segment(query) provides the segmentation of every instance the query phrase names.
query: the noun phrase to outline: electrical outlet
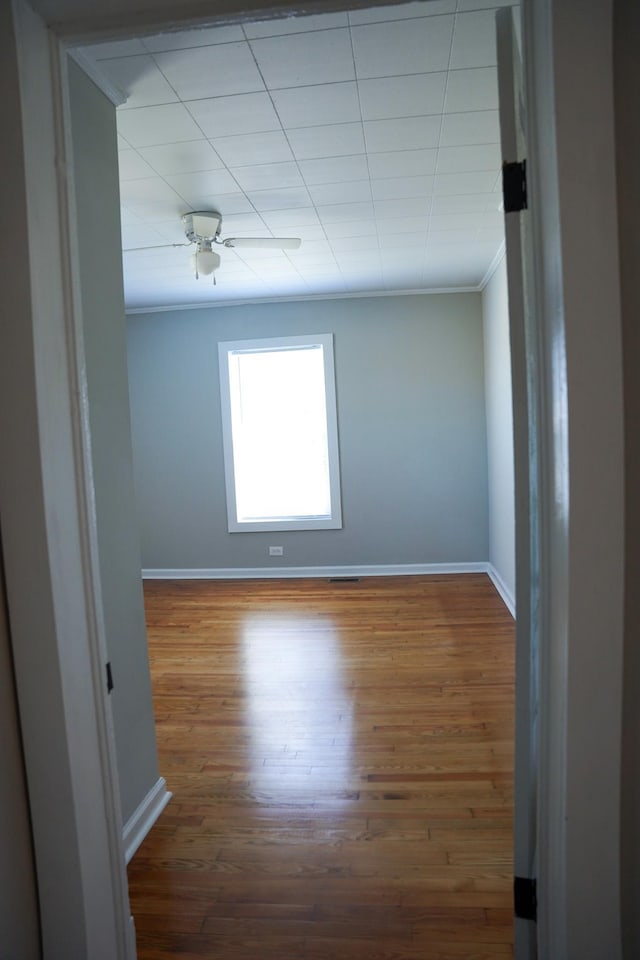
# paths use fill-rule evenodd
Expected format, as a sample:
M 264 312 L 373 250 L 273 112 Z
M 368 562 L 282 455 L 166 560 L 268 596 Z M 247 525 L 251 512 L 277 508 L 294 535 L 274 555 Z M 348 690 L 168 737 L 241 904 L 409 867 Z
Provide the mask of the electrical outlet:
M 269 556 L 273 557 L 278 556 L 283 556 L 284 551 L 282 546 L 269 546 L 268 550 Z

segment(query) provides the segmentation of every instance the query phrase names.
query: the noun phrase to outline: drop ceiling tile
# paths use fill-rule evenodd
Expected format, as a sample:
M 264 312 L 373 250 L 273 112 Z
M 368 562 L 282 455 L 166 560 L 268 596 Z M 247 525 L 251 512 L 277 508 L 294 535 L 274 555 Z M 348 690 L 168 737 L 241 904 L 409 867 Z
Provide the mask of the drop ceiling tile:
M 251 265 L 256 275 L 267 281 L 271 280 L 281 282 L 287 279 L 296 280 L 300 280 L 300 277 L 296 270 L 288 262 L 270 261 L 255 261 Z
M 504 228 L 504 213 L 500 210 L 492 210 L 485 213 L 483 219 L 483 226 L 488 228 L 493 227 L 497 227 Z
M 412 272 L 406 275 L 400 271 L 394 274 L 392 278 L 385 274 L 385 288 L 388 292 L 411 290 L 417 290 L 423 286 L 423 277 L 424 271 L 420 269 L 419 273 Z
M 326 280 L 337 284 L 339 288 L 343 281 L 338 269 L 334 266 L 329 272 L 326 267 L 321 264 L 310 264 L 308 265 L 298 265 L 297 271 L 304 279 L 313 281 L 317 279 L 327 278 Z
M 242 282 L 243 280 L 252 281 L 256 281 L 256 275 L 251 266 L 240 258 L 230 250 L 223 250 L 221 253 L 222 264 L 217 278 L 224 277 L 225 281 Z
M 496 242 L 498 243 L 504 240 L 504 227 L 497 227 L 490 227 L 482 228 L 478 231 L 477 238 L 479 242 Z
M 223 167 L 223 163 L 211 145 L 204 139 L 194 141 L 184 141 L 176 143 L 140 148 L 140 155 L 153 167 L 154 171 L 162 176 L 167 175 L 219 169 Z
M 489 211 L 498 211 L 503 212 L 503 202 L 502 193 L 501 189 L 497 195 L 495 192 L 488 196 L 486 210 Z
M 148 224 L 140 224 L 136 225 L 122 225 L 121 234 L 123 251 L 140 247 L 156 244 L 160 245 L 166 242 L 164 237 L 152 227 Z
M 386 77 L 358 81 L 363 120 L 370 120 L 394 118 L 400 114 L 405 117 L 443 113 L 444 98 L 447 73 L 441 72 L 397 77 Z
M 277 230 L 271 232 L 276 232 L 278 236 L 295 236 L 300 238 L 305 245 L 307 241 L 326 240 L 326 236 L 325 231 L 319 223 L 314 224 L 284 226 Z
M 297 227 L 319 225 L 319 219 L 316 210 L 310 205 L 305 208 L 277 210 L 263 213 L 262 218 L 265 222 L 272 232 L 283 235 L 282 230 L 290 230 Z
M 482 67 L 482 68 L 453 70 L 449 72 L 448 77 L 444 109 L 446 113 L 468 112 L 479 110 L 498 110 L 498 98 L 497 67 Z
M 296 265 L 301 270 L 308 266 L 312 266 L 321 267 L 327 269 L 336 269 L 335 257 L 331 253 L 319 254 L 309 253 L 311 254 L 300 254 L 296 260 Z
M 498 171 L 501 163 L 501 152 L 498 144 L 486 144 L 482 145 L 473 145 L 446 147 L 441 147 L 438 152 L 436 173 L 456 173 L 460 172 L 489 170 Z
M 447 69 L 454 21 L 453 15 L 406 20 L 399 20 L 351 27 L 357 79 L 443 71 Z
M 275 106 L 284 128 L 291 128 L 357 121 L 361 119 L 357 85 L 353 80 L 349 82 L 332 83 L 278 90 L 273 91 L 272 95 Z
M 224 218 L 222 233 L 224 237 L 235 236 L 269 236 L 270 232 L 263 220 L 257 213 L 241 213 L 231 215 Z
M 274 188 L 284 188 L 302 186 L 303 180 L 296 162 L 283 162 L 281 163 L 252 165 L 231 168 L 231 172 L 240 186 L 244 191 L 263 190 Z
M 369 292 L 378 292 L 382 287 L 382 280 L 381 275 L 377 274 L 370 277 L 368 271 L 366 276 L 358 277 L 347 284 L 347 288 L 348 292 L 364 296 Z
M 328 204 L 355 203 L 371 201 L 371 188 L 369 180 L 367 180 L 338 183 L 332 183 L 309 186 L 308 190 L 316 206 L 323 206 Z
M 334 238 L 331 242 L 331 246 L 336 252 L 340 254 L 344 251 L 369 250 L 378 250 L 380 245 L 378 236 L 375 234 L 370 235 L 344 237 L 340 238 Z
M 368 265 L 372 268 L 379 268 L 381 264 L 381 259 L 379 251 L 361 250 L 349 250 L 341 253 L 340 260 L 340 266 L 341 272 L 345 275 L 361 272 L 363 264 Z
M 390 149 L 403 150 L 423 149 L 437 147 L 439 138 L 442 118 L 435 116 L 420 117 L 367 121 L 364 125 L 365 138 L 368 152 L 372 153 L 389 151 Z
M 249 263 L 253 261 L 265 261 L 283 264 L 290 268 L 290 264 L 283 251 L 274 249 L 254 248 L 249 247 L 247 248 L 241 248 L 236 251 L 238 257 L 243 261 Z
M 468 244 L 472 237 L 471 232 L 467 229 L 449 229 L 451 230 L 430 231 L 427 244 L 427 248 L 439 248 L 443 245 L 448 244 Z M 473 231 L 474 238 L 476 231 Z
M 197 198 L 204 195 L 217 195 L 232 194 L 238 192 L 238 184 L 229 172 L 223 168 L 218 170 L 187 173 L 167 176 L 166 181 L 175 191 L 189 203 L 195 203 Z
M 437 150 L 410 150 L 371 154 L 368 158 L 369 173 L 372 179 L 381 179 L 389 177 L 395 177 L 429 175 L 435 173 Z
M 191 209 L 211 210 L 211 209 L 219 211 L 225 217 L 234 214 L 251 213 L 255 212 L 252 205 L 244 193 L 239 192 L 230 194 L 208 194 L 198 195 L 196 201 L 195 199 L 190 202 Z
M 128 201 L 127 208 L 141 220 L 147 223 L 162 223 L 172 219 L 179 221 L 184 211 L 185 204 L 183 198 L 171 191 L 163 201 L 134 200 Z M 138 184 L 142 181 L 130 181 L 121 185 L 124 186 L 134 183 Z
M 153 177 L 157 172 L 133 149 L 118 151 L 118 160 L 119 176 L 121 181 L 132 180 Z
M 456 19 L 449 68 L 452 70 L 479 67 L 492 66 L 496 64 L 496 41 L 495 10 L 490 9 L 476 12 L 457 14 Z
M 91 56 L 96 60 L 110 59 L 147 53 L 140 39 L 130 39 L 128 40 L 116 41 L 92 45 L 87 48 Z
M 400 199 L 429 196 L 433 189 L 433 177 L 427 176 L 414 177 L 390 178 L 372 181 L 371 187 L 374 200 L 379 201 Z
M 498 116 L 494 65 L 483 61 L 491 47 L 485 27 L 479 32 L 480 61 L 466 62 L 471 50 L 466 44 L 474 16 L 486 27 L 488 7 L 477 7 L 479 0 L 461 0 L 453 52 L 461 60 L 444 85 L 446 62 L 439 70 L 429 53 L 448 58 L 450 47 L 435 50 L 434 35 L 451 37 L 455 0 L 423 0 L 380 8 L 261 23 L 251 41 L 266 60 L 293 44 L 294 55 L 268 65 L 281 84 L 273 92 L 276 108 L 262 86 L 231 95 L 218 84 L 203 89 L 197 79 L 182 119 L 194 120 L 190 135 L 182 129 L 175 138 L 160 111 L 182 104 L 134 101 L 119 116 L 125 239 L 146 246 L 150 241 L 183 242 L 181 215 L 187 207 L 221 209 L 224 236 L 301 236 L 304 245 L 296 252 L 244 251 L 246 262 L 233 250 L 225 250 L 217 287 L 191 276 L 188 249 L 140 252 L 126 256 L 127 301 L 230 302 L 242 298 L 405 289 L 479 283 L 504 236 L 500 204 Z M 161 74 L 144 75 L 151 51 L 168 65 L 194 64 L 194 47 L 210 80 L 209 62 L 221 63 L 227 49 L 249 50 L 241 27 L 221 27 L 167 34 L 127 48 L 111 48 L 111 60 L 131 60 L 113 80 L 122 83 L 122 73 L 137 83 L 136 96 L 154 97 L 168 93 Z M 357 92 L 350 50 L 338 40 L 336 72 L 330 58 L 318 52 L 348 33 L 346 22 L 353 22 L 355 50 L 361 73 Z M 434 186 L 432 195 L 410 196 Z M 394 49 L 393 37 L 408 40 Z
M 132 147 L 138 147 L 202 139 L 202 132 L 184 105 L 179 103 L 145 107 L 117 112 L 117 127 Z
M 354 25 L 386 21 L 454 13 L 456 9 L 456 0 L 430 0 L 426 2 L 422 0 L 416 0 L 416 2 L 405 3 L 401 5 L 382 6 L 349 13 L 349 22 Z
M 117 148 L 119 151 L 125 149 L 130 149 L 130 145 L 122 135 L 119 132 L 117 135 Z
M 237 134 L 249 134 L 279 130 L 281 126 L 268 94 L 264 92 L 252 93 L 198 100 L 188 101 L 187 106 L 191 114 L 206 136 L 212 140 Z
M 328 240 L 325 238 L 314 241 L 303 242 L 302 246 L 297 250 L 291 250 L 286 252 L 293 263 L 297 264 L 300 258 L 306 256 L 313 254 L 323 254 L 326 256 L 331 256 L 331 248 Z
M 334 277 L 324 277 L 319 274 L 316 278 L 312 277 L 307 277 L 307 288 L 310 294 L 330 293 L 328 294 L 348 292 L 346 286 L 342 280 L 338 280 Z
M 440 142 L 440 147 L 500 142 L 499 125 L 499 115 L 497 110 L 489 111 L 468 112 L 444 115 L 442 119 L 442 128 Z
M 374 203 L 375 216 L 379 219 L 390 219 L 412 217 L 428 217 L 431 207 L 431 198 L 425 197 L 421 198 L 417 198 L 393 200 L 379 200 Z
M 388 256 L 388 252 L 393 250 L 396 254 L 402 251 L 406 251 L 413 255 L 413 261 L 421 263 L 420 255 L 418 251 L 422 250 L 426 247 L 427 234 L 426 230 L 415 233 L 403 233 L 395 235 L 390 233 L 380 237 L 380 248 L 385 251 L 385 256 Z M 406 263 L 406 253 L 403 258 Z
M 433 197 L 432 208 L 432 214 L 483 213 L 494 195 L 487 193 L 484 194 L 474 194 L 446 196 L 437 196 Z
M 306 187 L 293 187 L 291 188 L 254 191 L 248 193 L 248 198 L 258 212 L 266 211 L 290 209 L 297 207 L 304 208 L 312 204 Z
M 318 211 L 320 218 L 323 223 L 329 223 L 343 221 L 369 219 L 373 218 L 373 204 L 369 202 L 355 202 L 322 206 Z
M 138 216 L 124 206 L 120 206 L 120 218 L 121 226 L 130 225 L 139 225 L 143 223 Z
M 474 212 L 443 214 L 432 214 L 430 218 L 430 232 L 463 229 L 471 231 L 477 230 L 483 224 L 483 214 L 478 212 Z
M 377 229 L 380 236 L 391 235 L 397 235 L 405 233 L 426 233 L 428 221 L 427 215 L 422 217 L 401 217 L 389 219 L 377 219 Z
M 472 266 L 479 274 L 477 282 L 481 280 L 488 265 L 499 248 L 499 241 L 489 242 L 485 243 L 476 241 L 471 241 L 456 251 L 456 255 L 459 259 L 459 263 L 462 265 Z
M 188 30 L 184 31 L 170 32 L 142 39 L 143 46 L 149 51 L 153 53 L 198 47 L 244 40 L 242 28 L 238 25 L 223 26 Z
M 182 100 L 197 100 L 209 97 L 218 97 L 264 90 L 264 84 L 247 44 L 243 42 L 157 53 L 155 59 L 162 72 Z
M 376 220 L 370 219 L 368 220 L 356 220 L 332 223 L 325 224 L 325 230 L 330 242 L 338 238 L 351 237 L 372 236 L 377 233 L 376 224 Z
M 217 152 L 226 165 L 230 167 L 249 165 L 260 163 L 275 163 L 288 161 L 293 159 L 293 155 L 283 132 L 274 130 L 270 132 L 240 135 L 228 137 L 216 137 L 212 142 Z
M 338 29 L 253 40 L 250 45 L 267 87 L 273 89 L 351 80 L 355 78 L 349 29 Z
M 332 13 L 308 16 L 292 16 L 284 18 L 277 18 L 244 24 L 245 35 L 249 39 L 253 39 L 342 27 L 346 27 L 348 24 L 347 13 Z
M 301 160 L 298 165 L 304 179 L 308 185 L 335 183 L 368 179 L 369 173 L 366 155 L 357 155 L 359 156 Z
M 361 123 L 346 123 L 317 127 L 299 128 L 288 132 L 288 139 L 295 156 L 299 160 L 360 154 L 365 152 L 365 145 L 362 127 Z
M 490 191 L 494 185 L 495 173 L 488 171 L 436 175 L 434 179 L 434 194 L 451 195 L 468 193 L 476 194 Z
M 171 220 L 155 223 L 154 228 L 158 234 L 162 236 L 163 240 L 168 243 L 186 243 L 184 227 L 180 218 L 176 218 Z
M 121 202 L 126 206 L 131 207 L 133 203 L 151 203 L 155 204 L 175 201 L 181 198 L 161 177 L 155 176 L 133 181 L 124 181 L 121 185 L 120 194 Z
M 150 55 L 143 55 L 104 60 L 100 64 L 100 69 L 110 81 L 127 96 L 127 101 L 119 107 L 119 112 L 140 107 L 177 102 L 179 98 L 165 78 Z

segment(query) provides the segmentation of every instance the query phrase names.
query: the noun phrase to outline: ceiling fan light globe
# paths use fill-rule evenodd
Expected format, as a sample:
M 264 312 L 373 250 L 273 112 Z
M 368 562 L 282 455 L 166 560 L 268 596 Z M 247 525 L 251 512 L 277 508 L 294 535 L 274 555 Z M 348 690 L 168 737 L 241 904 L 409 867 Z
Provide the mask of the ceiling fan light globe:
M 199 250 L 196 254 L 192 255 L 191 260 L 194 273 L 197 277 L 201 275 L 206 276 L 213 274 L 220 264 L 220 256 L 216 253 L 210 250 Z

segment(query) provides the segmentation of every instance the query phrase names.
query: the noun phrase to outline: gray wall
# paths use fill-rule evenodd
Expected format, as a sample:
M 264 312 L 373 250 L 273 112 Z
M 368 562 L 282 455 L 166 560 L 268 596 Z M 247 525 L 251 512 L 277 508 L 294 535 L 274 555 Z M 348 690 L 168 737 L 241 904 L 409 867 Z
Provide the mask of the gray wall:
M 114 674 L 112 701 L 123 820 L 127 820 L 159 778 L 140 574 L 140 550 L 135 513 L 126 358 L 125 324 L 121 274 L 115 108 L 78 67 L 71 63 L 70 72 L 72 131 L 78 225 L 81 288 L 100 570 L 108 651 Z
M 134 457 L 144 567 L 182 569 L 486 561 L 488 552 L 487 479 L 481 302 L 478 293 L 288 302 L 131 315 L 128 325 L 130 383 Z M 223 340 L 300 334 L 334 332 L 344 528 L 338 531 L 231 534 L 227 533 L 216 343 Z M 285 546 L 282 559 L 267 558 L 269 543 Z
M 0 959 L 37 960 L 40 956 L 39 921 L 32 844 L 22 751 L 13 676 L 13 667 L 10 649 L 2 559 L 0 554 L 0 821 L 2 833 L 0 864 Z
M 489 523 L 489 558 L 513 600 L 515 596 L 515 518 L 513 428 L 506 261 L 504 257 L 482 293 L 484 330 L 485 385 L 487 432 Z

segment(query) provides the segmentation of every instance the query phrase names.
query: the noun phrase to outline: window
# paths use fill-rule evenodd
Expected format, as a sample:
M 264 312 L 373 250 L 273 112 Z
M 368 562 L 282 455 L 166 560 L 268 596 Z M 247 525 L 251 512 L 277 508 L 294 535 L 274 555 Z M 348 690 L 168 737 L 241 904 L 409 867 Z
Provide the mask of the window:
M 227 342 L 219 344 L 220 379 L 228 521 L 230 532 L 253 531 L 336 529 L 342 527 L 339 480 L 337 425 L 332 334 Z

